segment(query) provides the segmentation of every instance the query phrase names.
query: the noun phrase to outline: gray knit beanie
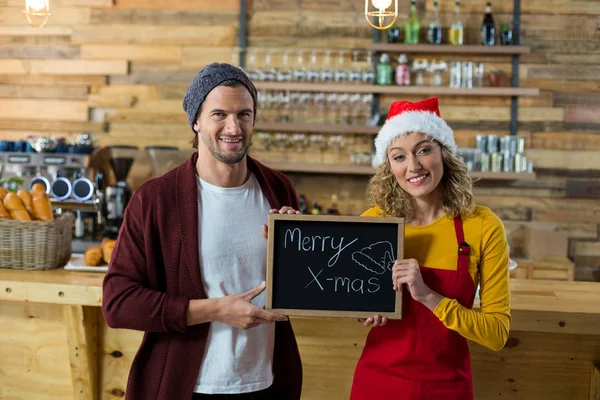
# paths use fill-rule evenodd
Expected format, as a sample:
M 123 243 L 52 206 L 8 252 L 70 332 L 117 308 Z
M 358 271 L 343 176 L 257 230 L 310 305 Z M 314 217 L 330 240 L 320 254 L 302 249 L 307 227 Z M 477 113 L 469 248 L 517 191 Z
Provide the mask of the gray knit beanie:
M 254 118 L 256 118 L 257 96 L 257 91 L 254 85 L 245 73 L 239 68 L 227 63 L 218 63 L 214 62 L 204 67 L 191 82 L 183 99 L 183 108 L 187 115 L 192 131 L 198 111 L 205 100 L 207 95 L 216 87 L 225 81 L 230 80 L 234 80 L 238 81 L 246 87 L 252 96 L 254 104 Z

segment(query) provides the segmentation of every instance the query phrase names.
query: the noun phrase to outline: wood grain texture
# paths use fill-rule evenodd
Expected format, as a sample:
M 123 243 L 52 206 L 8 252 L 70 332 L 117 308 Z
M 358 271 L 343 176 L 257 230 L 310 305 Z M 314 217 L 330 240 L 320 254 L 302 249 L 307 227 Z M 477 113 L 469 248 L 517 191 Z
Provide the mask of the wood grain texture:
M 190 0 L 115 0 L 116 2 L 115 7 L 120 8 L 147 9 L 164 9 L 187 10 L 222 11 L 237 12 L 239 9 L 239 0 L 222 0 L 218 2 Z
M 99 60 L 29 60 L 8 59 L 4 60 L 0 60 L 0 71 L 6 74 L 14 74 L 67 75 L 125 75 L 128 71 L 128 65 L 126 61 L 122 60 L 101 61 Z
M 120 8 L 113 9 L 91 9 L 90 23 L 95 25 L 116 24 L 141 25 L 176 25 L 205 26 L 234 24 L 238 22 L 239 18 L 237 10 L 234 12 L 222 10 L 195 10 L 187 8 L 182 10 L 176 10 L 167 8 L 153 9 L 144 9 L 136 8 L 132 9 Z M 197 5 L 203 2 L 196 2 Z
M 7 45 L 0 47 L 0 58 L 3 59 L 77 59 L 80 55 L 80 48 L 77 46 L 40 46 L 38 45 L 30 46 Z
M 71 373 L 71 379 L 73 383 L 74 400 L 96 400 L 99 398 L 98 393 L 98 376 L 99 372 L 98 353 L 98 324 L 100 316 L 100 310 L 96 307 L 87 307 L 75 305 L 71 306 L 63 306 L 64 314 L 64 319 L 67 335 L 67 342 Z
M 122 45 L 88 44 L 81 45 L 81 58 L 90 60 L 94 59 L 109 60 L 134 60 L 167 61 L 180 61 L 182 51 L 180 46 L 164 46 L 142 45 Z
M 232 46 L 235 41 L 236 28 L 234 24 L 214 26 L 165 26 L 143 25 L 78 25 L 73 27 L 72 41 L 76 44 L 116 44 L 121 45 L 125 44 L 172 45 L 185 45 L 183 44 L 210 46 Z
M 88 88 L 84 86 L 40 86 L 30 85 L 26 86 L 22 85 L 0 85 L 0 98 L 30 98 L 63 99 L 86 100 L 88 97 Z
M 61 0 L 61 5 L 61 7 L 53 7 L 51 2 L 51 14 L 44 28 L 66 26 L 76 23 L 81 23 L 86 24 L 90 22 L 90 9 L 85 7 L 68 7 L 68 4 L 62 4 L 63 3 L 69 0 Z M 18 7 L 0 7 L 0 25 L 19 25 L 19 21 L 23 25 L 27 24 L 27 20 L 23 12 L 24 7 L 24 3 L 21 1 Z
M 41 100 L 21 99 L 0 99 L 0 119 L 25 119 L 44 120 L 67 121 L 87 121 L 88 117 L 88 107 L 86 101 L 64 100 L 49 100 L 45 99 Z

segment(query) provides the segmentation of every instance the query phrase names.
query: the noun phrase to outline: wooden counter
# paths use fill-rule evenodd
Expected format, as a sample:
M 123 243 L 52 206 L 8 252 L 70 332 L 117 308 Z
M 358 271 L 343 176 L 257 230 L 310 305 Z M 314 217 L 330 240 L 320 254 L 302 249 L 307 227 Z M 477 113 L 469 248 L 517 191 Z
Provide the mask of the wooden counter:
M 52 271 L 30 271 L 0 270 L 0 399 L 123 399 L 128 370 L 141 338 L 141 332 L 109 329 L 105 324 L 100 313 L 102 274 L 70 272 L 61 269 Z M 600 399 L 600 373 L 596 364 L 600 361 L 600 284 L 584 282 L 542 281 L 513 279 L 511 283 L 513 320 L 510 340 L 501 352 L 493 352 L 475 344 L 471 344 L 476 399 L 532 399 Z M 354 367 L 359 356 L 368 330 L 353 319 L 332 319 L 292 318 L 304 364 L 304 399 L 347 399 Z

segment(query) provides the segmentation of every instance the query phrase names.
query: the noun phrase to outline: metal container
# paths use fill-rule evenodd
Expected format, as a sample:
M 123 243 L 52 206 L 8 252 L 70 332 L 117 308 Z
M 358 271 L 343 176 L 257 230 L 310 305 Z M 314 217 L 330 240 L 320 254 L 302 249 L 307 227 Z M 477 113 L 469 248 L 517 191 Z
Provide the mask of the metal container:
M 502 153 L 491 153 L 490 156 L 490 168 L 491 172 L 502 172 L 503 170 L 503 160 Z
M 517 153 L 515 156 L 515 172 L 523 173 L 521 172 L 527 172 L 528 162 L 527 157 L 521 153 Z
M 487 136 L 485 135 L 476 135 L 476 149 L 481 152 L 483 153 L 487 152 Z
M 501 145 L 501 152 L 506 153 L 513 155 L 517 153 L 517 136 L 515 136 L 509 135 L 511 136 L 506 136 L 502 137 L 500 141 Z
M 522 154 L 524 153 L 525 143 L 525 138 L 523 137 L 517 136 L 517 140 L 516 153 L 518 154 Z
M 487 152 L 490 153 L 496 153 L 500 151 L 499 140 L 498 136 L 494 135 L 488 135 L 487 138 Z
M 515 167 L 515 156 L 509 152 L 504 152 L 502 156 L 503 160 L 503 171 L 506 172 L 513 172 Z
M 469 61 L 467 62 L 462 62 L 462 68 L 461 87 L 466 88 L 472 88 L 473 86 L 473 63 Z
M 489 172 L 490 170 L 490 154 L 485 152 L 479 154 L 479 160 L 477 164 L 477 169 L 482 172 Z

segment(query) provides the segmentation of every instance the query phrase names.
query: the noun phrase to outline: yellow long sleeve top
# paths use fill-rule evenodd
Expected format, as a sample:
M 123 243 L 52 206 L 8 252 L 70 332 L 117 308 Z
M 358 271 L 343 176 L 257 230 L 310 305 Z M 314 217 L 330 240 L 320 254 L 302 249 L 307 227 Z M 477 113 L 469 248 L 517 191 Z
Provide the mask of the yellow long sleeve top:
M 465 241 L 470 245 L 469 272 L 476 286 L 480 283 L 480 311 L 465 308 L 454 299 L 443 298 L 433 312 L 447 328 L 457 332 L 466 338 L 496 351 L 502 349 L 508 338 L 510 323 L 510 299 L 508 266 L 509 260 L 507 239 L 502 221 L 487 207 L 477 206 L 473 213 L 462 217 L 465 237 Z M 442 216 L 431 224 L 424 226 L 405 225 L 404 259 L 415 258 L 421 266 L 450 270 L 457 270 L 456 258 L 447 256 L 457 252 L 457 244 L 453 219 L 447 216 Z M 362 216 L 383 217 L 383 213 L 379 207 L 372 207 L 363 213 Z

